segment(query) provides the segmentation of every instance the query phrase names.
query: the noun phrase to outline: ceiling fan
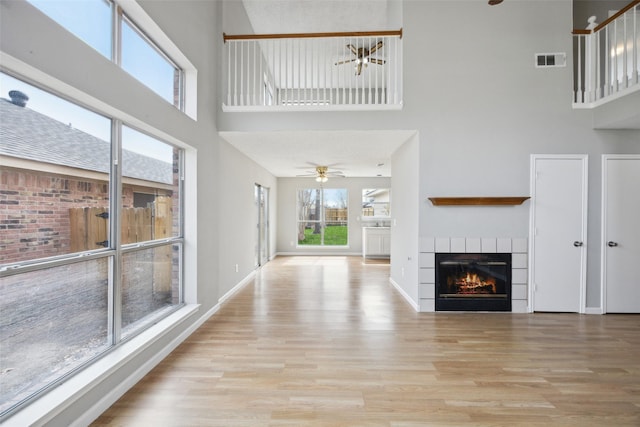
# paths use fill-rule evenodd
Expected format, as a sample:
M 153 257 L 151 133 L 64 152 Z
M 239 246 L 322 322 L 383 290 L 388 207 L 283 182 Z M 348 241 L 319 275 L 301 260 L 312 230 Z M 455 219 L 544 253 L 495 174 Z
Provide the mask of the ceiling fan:
M 377 43 L 370 47 L 361 47 L 357 48 L 350 44 L 345 45 L 355 56 L 355 58 L 342 60 L 335 63 L 337 65 L 354 62 L 356 63 L 355 70 L 355 75 L 359 76 L 361 74 L 363 67 L 367 67 L 369 63 L 372 63 L 380 65 L 384 65 L 386 61 L 382 59 L 372 58 L 370 56 L 383 47 L 384 43 L 381 39 Z
M 314 172 L 310 172 L 306 174 L 298 175 L 296 176 L 303 177 L 315 177 L 316 181 L 322 183 L 327 182 L 329 177 L 344 177 L 343 171 L 329 171 L 328 166 L 323 166 L 317 165 Z

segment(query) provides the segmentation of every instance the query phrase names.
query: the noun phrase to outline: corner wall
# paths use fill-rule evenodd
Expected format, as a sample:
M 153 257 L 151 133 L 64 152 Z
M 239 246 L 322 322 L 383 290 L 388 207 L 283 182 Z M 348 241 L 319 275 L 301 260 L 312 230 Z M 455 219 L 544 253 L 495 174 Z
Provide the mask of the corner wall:
M 218 167 L 220 176 L 224 178 L 220 186 L 220 196 L 217 203 L 221 213 L 218 226 L 220 255 L 219 284 L 218 298 L 222 298 L 255 270 L 255 249 L 257 230 L 257 210 L 254 193 L 255 183 L 269 189 L 270 254 L 275 254 L 276 228 L 278 190 L 276 178 L 260 166 L 248 158 L 224 140 L 220 139 L 219 143 L 220 151 L 220 161 Z M 238 264 L 238 271 L 234 268 Z
M 416 134 L 393 153 L 392 160 L 392 213 L 391 236 L 391 280 L 409 303 L 417 312 L 419 309 L 418 269 L 419 265 L 418 251 L 419 209 L 419 154 L 420 146 L 419 135 Z

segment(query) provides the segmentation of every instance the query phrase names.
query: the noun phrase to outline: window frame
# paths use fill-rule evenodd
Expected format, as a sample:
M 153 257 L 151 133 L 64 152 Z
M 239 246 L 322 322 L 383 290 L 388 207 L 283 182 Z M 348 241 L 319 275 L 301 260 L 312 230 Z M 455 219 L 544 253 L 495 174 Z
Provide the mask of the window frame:
M 184 71 L 163 49 L 136 24 L 136 22 L 129 17 L 119 4 L 115 3 L 114 6 L 116 10 L 117 18 L 117 32 L 115 38 L 119 42 L 113 44 L 117 46 L 117 51 L 116 62 L 123 70 L 129 72 L 123 67 L 122 60 L 122 42 L 123 24 L 128 25 L 144 42 L 170 65 L 174 68 L 174 92 L 177 88 L 178 95 L 172 104 L 181 111 L 184 111 Z M 140 80 L 140 82 L 162 97 L 160 94 Z M 178 76 L 176 83 L 175 79 L 176 72 Z M 137 78 L 135 75 L 131 74 L 133 77 Z
M 136 78 L 141 84 L 158 95 L 191 118 L 197 121 L 197 71 L 195 67 L 176 45 L 149 16 L 135 0 L 101 0 L 111 4 L 111 56 L 107 58 L 122 69 L 121 60 L 121 44 L 122 20 L 126 19 L 127 24 L 148 44 L 173 66 L 178 73 L 178 81 L 174 83 L 174 91 L 177 87 L 178 92 L 177 103 L 168 101 L 148 85 Z M 62 24 L 50 17 L 36 6 L 29 2 L 30 6 L 68 31 L 74 36 L 103 56 L 103 54 L 78 36 Z
M 349 190 L 347 187 L 331 188 L 320 187 L 312 187 L 296 188 L 296 222 L 295 226 L 296 230 L 296 248 L 300 249 L 305 248 L 346 248 L 350 247 L 349 230 L 349 214 L 350 210 L 349 195 Z M 324 243 L 325 235 L 324 231 L 327 228 L 325 198 L 325 191 L 330 191 L 332 190 L 341 190 L 346 192 L 346 200 L 347 204 L 346 209 L 347 213 L 345 226 L 347 227 L 347 240 L 345 244 L 341 245 L 333 245 Z M 320 219 L 312 220 L 300 219 L 299 205 L 299 196 L 301 192 L 306 190 L 314 190 L 320 193 L 320 202 L 321 206 L 320 211 Z M 301 244 L 299 239 L 297 237 L 300 229 L 300 225 L 307 223 L 320 224 L 320 226 L 323 230 L 320 244 Z
M 26 83 L 70 103 L 111 120 L 111 155 L 108 175 L 109 197 L 109 206 L 108 247 L 20 261 L 0 265 L 0 278 L 12 276 L 101 259 L 106 259 L 109 271 L 108 278 L 108 314 L 107 325 L 108 347 L 87 360 L 72 368 L 17 403 L 0 413 L 0 422 L 2 422 L 75 374 L 89 367 L 101 358 L 142 334 L 157 323 L 167 318 L 185 306 L 185 207 L 185 148 L 144 130 L 107 112 L 92 107 L 61 90 L 57 90 L 41 81 L 9 68 L 5 64 L 0 67 L 0 72 Z M 122 148 L 121 130 L 124 125 L 177 149 L 179 154 L 177 159 L 178 173 L 178 235 L 164 238 L 123 245 L 120 240 L 122 208 L 122 189 L 124 184 L 121 170 Z M 159 316 L 123 338 L 121 322 L 122 304 L 122 256 L 133 252 L 174 245 L 178 246 L 178 302 L 172 305 Z

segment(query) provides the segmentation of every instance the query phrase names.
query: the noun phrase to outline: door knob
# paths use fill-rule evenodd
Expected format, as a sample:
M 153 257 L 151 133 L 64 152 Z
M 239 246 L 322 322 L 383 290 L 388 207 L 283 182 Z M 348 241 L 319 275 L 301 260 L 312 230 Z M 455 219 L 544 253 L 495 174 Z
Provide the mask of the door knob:
M 606 244 L 610 247 L 615 247 L 619 245 L 616 242 L 610 241 Z
M 579 247 L 583 246 L 583 242 L 579 241 L 574 241 L 573 244 L 575 247 Z

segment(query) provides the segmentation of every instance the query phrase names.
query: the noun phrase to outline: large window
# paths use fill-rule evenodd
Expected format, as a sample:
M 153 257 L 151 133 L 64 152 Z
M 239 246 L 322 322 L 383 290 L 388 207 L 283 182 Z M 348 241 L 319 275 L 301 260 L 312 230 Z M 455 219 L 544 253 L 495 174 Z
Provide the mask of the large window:
M 182 263 L 183 241 L 182 210 L 182 150 L 112 119 L 95 113 L 6 74 L 0 73 L 0 93 L 9 97 L 0 99 L 0 229 L 2 233 L 0 263 L 0 419 L 19 405 L 175 310 L 182 304 Z
M 311 246 L 348 246 L 348 191 L 344 189 L 322 189 L 311 188 L 297 191 L 297 202 L 298 212 L 297 219 L 298 245 Z
M 51 18 L 106 57 L 112 60 L 167 101 L 183 110 L 183 72 L 169 56 L 148 36 L 142 31 L 117 3 L 107 0 L 84 0 L 80 1 L 58 0 L 27 0 Z M 116 25 L 112 25 L 115 18 L 117 20 Z M 114 8 L 119 13 L 113 14 Z

